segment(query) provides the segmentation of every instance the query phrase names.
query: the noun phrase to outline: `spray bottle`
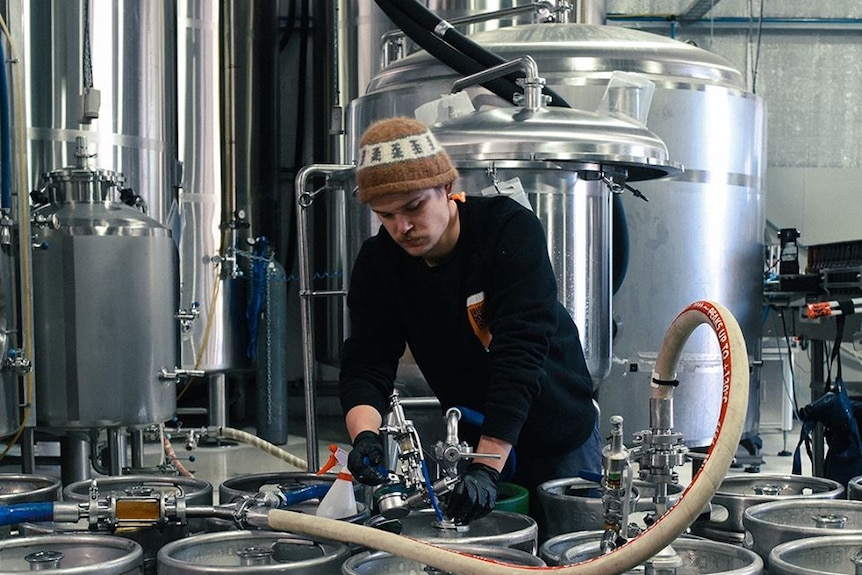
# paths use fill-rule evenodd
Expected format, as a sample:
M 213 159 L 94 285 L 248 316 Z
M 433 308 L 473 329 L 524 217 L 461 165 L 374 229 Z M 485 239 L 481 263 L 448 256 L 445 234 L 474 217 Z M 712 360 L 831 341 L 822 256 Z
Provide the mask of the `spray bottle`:
M 329 446 L 330 456 L 326 464 L 316 474 L 321 475 L 325 473 L 337 463 L 341 466 L 335 481 L 321 501 L 317 510 L 318 516 L 336 519 L 340 519 L 352 516 L 357 513 L 357 507 L 351 473 L 347 470 L 347 462 L 348 452 L 333 444 Z

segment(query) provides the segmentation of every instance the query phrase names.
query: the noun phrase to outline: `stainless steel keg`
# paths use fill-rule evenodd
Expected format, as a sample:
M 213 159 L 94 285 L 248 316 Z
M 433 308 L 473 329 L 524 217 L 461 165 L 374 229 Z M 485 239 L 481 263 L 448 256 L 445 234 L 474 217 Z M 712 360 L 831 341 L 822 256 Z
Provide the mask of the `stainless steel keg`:
M 692 524 L 691 530 L 693 534 L 728 543 L 742 544 L 744 536 L 743 514 L 749 507 L 763 503 L 793 498 L 809 500 L 832 499 L 843 497 L 844 487 L 838 483 L 829 479 L 791 475 L 767 474 L 729 475 L 723 480 L 711 500 L 709 514 Z
M 847 486 L 847 498 L 851 500 L 862 500 L 862 476 L 858 476 L 850 479 Z
M 342 575 L 399 575 L 415 573 L 432 573 L 438 575 L 447 575 L 447 573 L 440 571 L 421 562 L 392 555 L 388 553 L 379 551 L 365 551 L 349 558 L 342 566 Z M 506 563 L 511 565 L 541 567 L 546 565 L 539 557 L 518 549 L 493 545 L 445 545 L 446 548 L 476 556 Z
M 219 500 L 221 504 L 230 503 L 246 497 L 252 497 L 268 485 L 283 491 L 297 490 L 310 485 L 331 484 L 336 480 L 334 475 L 319 475 L 308 472 L 272 472 L 256 474 L 244 475 L 228 479 L 221 483 L 218 488 Z M 354 523 L 362 523 L 370 518 L 370 507 L 367 502 L 368 497 L 367 488 L 361 484 L 355 483 L 354 491 L 357 502 L 357 513 L 344 520 Z M 315 514 L 320 501 L 316 499 L 311 499 L 291 506 L 287 509 L 294 511 Z M 206 525 L 206 530 L 211 532 L 227 530 L 233 528 L 228 522 L 218 519 L 209 519 Z
M 542 517 L 539 522 L 546 531 L 542 538 L 550 538 L 560 534 L 581 531 L 598 530 L 603 528 L 603 507 L 598 483 L 579 478 L 565 478 L 547 481 L 537 488 L 537 496 Z M 654 484 L 636 479 L 633 483 L 635 511 L 647 513 L 656 510 L 651 498 L 655 493 Z M 673 504 L 684 488 L 679 485 L 668 485 L 668 494 Z
M 768 562 L 770 575 L 823 575 L 841 573 L 852 574 L 859 573 L 862 562 L 862 535 L 842 535 L 840 536 L 805 538 L 787 542 L 777 546 L 770 553 Z
M 61 483 L 59 479 L 46 476 L 8 473 L 1 473 L 0 478 L 0 504 L 7 505 L 20 503 L 56 501 L 60 499 L 61 491 Z
M 286 573 L 293 575 L 340 575 L 342 565 L 349 555 L 348 546 L 334 542 L 319 542 L 289 534 L 263 531 L 235 531 L 198 535 L 174 542 L 162 548 L 158 555 L 158 574 L 163 575 L 199 575 L 215 573 L 230 573 L 234 575 Z
M 142 571 L 142 550 L 139 544 L 124 538 L 107 536 L 80 534 L 82 535 L 60 535 L 13 538 L 0 541 L 0 573 L 28 572 L 38 570 L 51 570 L 55 575 L 90 573 L 102 575 L 140 575 Z
M 647 572 L 685 574 L 708 574 L 757 575 L 764 571 L 764 562 L 753 552 L 737 546 L 688 536 L 682 536 L 672 542 L 670 546 L 640 566 L 625 573 L 642 573 Z M 550 565 L 567 565 L 579 563 L 599 556 L 601 552 L 599 547 L 602 535 L 602 531 L 593 531 L 585 533 L 570 533 L 557 536 L 545 542 L 540 549 L 540 557 Z
M 537 548 L 538 528 L 535 520 L 529 516 L 512 512 L 495 510 L 486 516 L 467 525 L 456 528 L 441 527 L 432 508 L 413 511 L 405 517 L 398 520 L 397 528 L 402 535 L 435 544 L 476 544 L 509 547 L 535 554 Z M 380 522 L 384 521 L 380 515 L 370 518 L 367 524 L 380 527 Z
M 840 535 L 853 535 L 862 536 L 862 503 L 856 501 L 836 500 L 797 500 L 777 501 L 759 504 L 746 509 L 743 520 L 745 531 L 744 545 L 757 553 L 766 560 L 771 550 L 782 543 L 809 537 L 832 537 Z

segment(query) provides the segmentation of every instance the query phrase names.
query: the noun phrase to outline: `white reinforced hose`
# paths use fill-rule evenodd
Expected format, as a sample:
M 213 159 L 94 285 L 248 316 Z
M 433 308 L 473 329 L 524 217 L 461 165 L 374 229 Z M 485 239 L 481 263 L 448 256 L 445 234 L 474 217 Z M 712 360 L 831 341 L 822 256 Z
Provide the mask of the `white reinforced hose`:
M 267 453 L 299 469 L 304 471 L 308 469 L 308 465 L 306 461 L 284 450 L 272 443 L 262 439 L 254 435 L 235 428 L 227 427 L 222 426 L 218 428 L 218 435 L 223 438 L 237 440 L 258 448 Z
M 717 302 L 697 301 L 690 305 L 674 319 L 666 333 L 657 358 L 654 377 L 660 380 L 673 380 L 682 349 L 693 330 L 701 324 L 709 324 L 718 339 L 723 367 L 722 405 L 712 444 L 701 467 L 673 507 L 643 533 L 612 552 L 575 565 L 548 567 L 519 567 L 440 548 L 428 543 L 361 525 L 283 510 L 270 510 L 267 515 L 267 524 L 275 530 L 305 533 L 312 536 L 352 543 L 402 556 L 445 571 L 461 575 L 534 575 L 538 572 L 552 572 L 562 575 L 601 575 L 624 572 L 646 561 L 678 537 L 702 511 L 720 484 L 734 458 L 744 425 L 748 401 L 748 356 L 741 330 L 733 315 Z M 653 397 L 670 398 L 673 387 L 653 385 Z

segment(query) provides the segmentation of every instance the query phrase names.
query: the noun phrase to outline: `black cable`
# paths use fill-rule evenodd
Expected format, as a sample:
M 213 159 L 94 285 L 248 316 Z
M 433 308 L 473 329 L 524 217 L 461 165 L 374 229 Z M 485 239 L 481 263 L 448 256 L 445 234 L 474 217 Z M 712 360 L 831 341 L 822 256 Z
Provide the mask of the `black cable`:
M 89 17 L 90 0 L 83 1 L 83 28 L 82 64 L 83 88 L 93 88 L 93 83 L 92 60 L 91 53 Z
M 486 70 L 487 66 L 482 65 L 457 50 L 432 32 L 427 30 L 405 14 L 398 5 L 387 0 L 374 0 L 388 18 L 410 38 L 434 57 L 460 74 L 467 76 Z M 513 102 L 513 94 L 522 92 L 523 88 L 519 86 L 513 81 L 505 77 L 492 79 L 480 84 L 485 88 L 509 102 Z
M 445 29 L 442 39 L 465 56 L 488 68 L 502 64 L 506 62 L 504 58 L 480 45 L 449 25 Z M 437 37 L 442 37 L 434 32 L 444 20 L 429 10 L 416 0 L 397 0 L 397 7 L 407 16 Z M 551 97 L 550 106 L 571 107 L 563 98 L 548 87 L 543 87 L 543 93 Z M 513 72 L 505 77 L 513 82 L 517 79 L 525 76 L 524 72 Z M 382 0 L 391 7 L 396 5 L 394 0 Z
M 793 365 L 792 349 L 784 315 L 784 311 L 777 313 L 781 318 L 784 340 L 788 350 L 788 360 L 790 369 L 791 383 L 793 410 L 794 416 L 798 418 L 799 408 L 796 393 L 796 380 Z

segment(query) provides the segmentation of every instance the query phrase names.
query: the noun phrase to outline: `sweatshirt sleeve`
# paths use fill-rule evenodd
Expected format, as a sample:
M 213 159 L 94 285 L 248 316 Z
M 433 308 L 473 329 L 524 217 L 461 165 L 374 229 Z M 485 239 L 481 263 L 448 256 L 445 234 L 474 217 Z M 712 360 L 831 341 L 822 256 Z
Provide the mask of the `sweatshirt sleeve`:
M 549 340 L 557 329 L 558 305 L 556 279 L 549 258 L 544 230 L 541 223 L 532 212 L 519 207 L 515 210 L 510 210 L 492 237 L 487 272 L 487 309 L 492 340 L 489 349 L 490 376 L 485 408 L 483 434 L 516 444 L 532 403 L 541 392 L 542 382 L 546 379 L 545 364 L 550 348 Z
M 356 405 L 371 405 L 383 415 L 388 407 L 389 397 L 393 390 L 399 360 L 405 349 L 404 328 L 398 324 L 396 279 L 393 266 L 386 264 L 379 238 L 373 237 L 365 242 L 354 264 L 347 299 L 350 322 L 350 334 L 343 344 L 339 380 L 339 392 L 342 409 L 345 414 Z

